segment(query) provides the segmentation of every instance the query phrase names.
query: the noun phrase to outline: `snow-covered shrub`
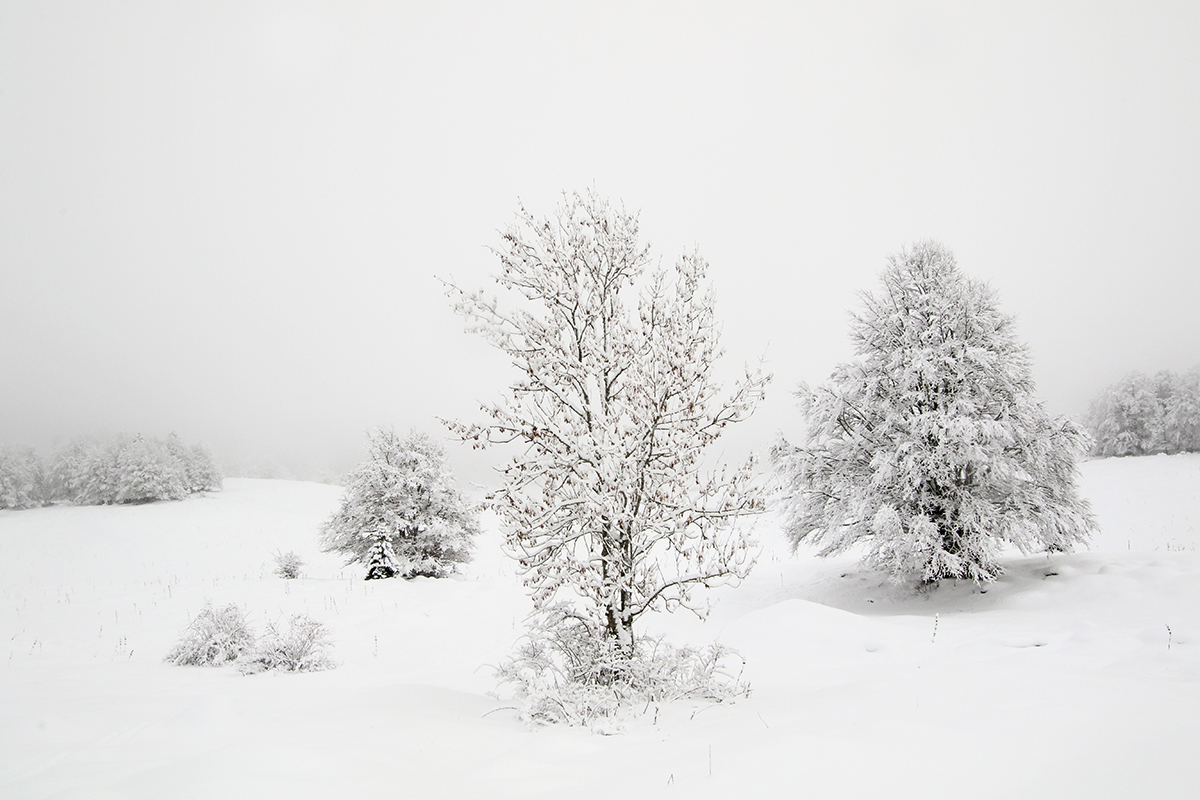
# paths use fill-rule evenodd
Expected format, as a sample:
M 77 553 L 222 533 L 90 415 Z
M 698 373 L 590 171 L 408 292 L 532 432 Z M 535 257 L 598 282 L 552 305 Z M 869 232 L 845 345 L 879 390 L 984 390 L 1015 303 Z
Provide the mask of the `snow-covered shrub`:
M 1102 457 L 1200 451 L 1200 368 L 1181 376 L 1166 370 L 1150 376 L 1140 373 L 1131 373 L 1103 391 L 1091 404 L 1085 424 L 1094 439 L 1092 454 Z
M 252 674 L 270 670 L 301 672 L 328 670 L 336 666 L 327 651 L 331 644 L 323 624 L 303 614 L 290 616 L 286 629 L 277 628 L 274 624 L 269 624 L 262 637 L 238 662 L 238 669 L 245 674 Z
M 184 632 L 183 636 L 166 657 L 166 661 L 180 665 L 219 666 L 235 662 L 251 651 L 254 645 L 255 637 L 247 621 L 246 611 L 236 604 L 229 604 L 220 608 L 214 608 L 209 602 L 204 607 Z
M 274 574 L 278 577 L 289 580 L 299 578 L 304 563 L 294 551 L 289 551 L 285 553 L 277 551 L 274 555 L 275 567 Z
M 736 652 L 717 643 L 701 649 L 674 647 L 661 638 L 636 637 L 629 651 L 619 647 L 615 639 L 594 628 L 587 620 L 558 605 L 538 614 L 516 654 L 496 670 L 501 684 L 511 684 L 521 718 L 531 723 L 581 725 L 610 729 L 624 718 L 645 711 L 650 705 L 688 698 L 720 702 L 749 695 L 749 686 L 740 680 L 742 661 Z M 726 668 L 727 664 L 738 668 L 736 674 Z
M 0 448 L 0 509 L 26 509 L 40 506 L 49 501 L 43 466 L 41 460 L 32 448 L 7 446 Z
M 473 538 L 479 531 L 476 515 L 454 487 L 441 446 L 426 434 L 415 431 L 402 439 L 390 430 L 381 430 L 369 436 L 369 458 L 348 477 L 340 509 L 322 526 L 320 534 L 322 549 L 347 555 L 347 564 L 360 563 L 367 567 L 367 578 L 399 577 L 446 577 L 458 563 L 469 561 Z
M 1024 551 L 1066 551 L 1096 528 L 1094 519 L 1076 487 L 1077 459 L 1088 447 L 1088 434 L 1067 418 L 1051 419 L 1036 396 L 1028 350 L 1015 336 L 1012 317 L 1001 313 L 992 290 L 960 272 L 951 253 L 935 242 L 923 242 L 890 258 L 879 295 L 863 294 L 864 309 L 853 318 L 851 328 L 857 359 L 837 367 L 828 383 L 816 391 L 802 386 L 798 395 L 809 426 L 807 443 L 799 448 L 781 440 L 772 453 L 785 491 L 786 529 L 794 545 L 807 541 L 820 545 L 820 556 L 840 553 L 859 543 L 865 546 L 864 563 L 900 579 L 912 574 L 927 582 L 949 577 L 989 582 L 1002 572 L 998 557 L 1006 544 Z

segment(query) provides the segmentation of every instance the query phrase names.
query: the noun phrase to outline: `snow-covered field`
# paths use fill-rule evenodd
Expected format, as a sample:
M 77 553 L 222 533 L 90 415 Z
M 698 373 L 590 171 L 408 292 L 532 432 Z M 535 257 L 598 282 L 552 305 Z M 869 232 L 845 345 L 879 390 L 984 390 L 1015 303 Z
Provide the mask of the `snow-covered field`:
M 269 480 L 228 480 L 223 493 L 133 507 L 64 507 L 0 512 L 0 798 L 748 797 L 1163 798 L 1200 796 L 1200 456 L 1099 460 L 1083 465 L 1083 486 L 1105 529 L 1087 552 L 1008 559 L 1008 575 L 984 591 L 966 583 L 919 595 L 856 569 L 853 558 L 792 557 L 768 519 L 758 525 L 764 553 L 748 582 L 713 593 L 710 617 L 655 617 L 648 626 L 679 644 L 719 640 L 740 650 L 754 694 L 734 704 L 678 703 L 650 712 L 613 737 L 577 728 L 527 728 L 487 692 L 496 689 L 489 667 L 511 651 L 529 606 L 490 524 L 475 561 L 455 580 L 361 581 L 361 572 L 316 551 L 316 528 L 336 507 L 340 490 L 323 485 Z M 303 611 L 329 626 L 340 667 L 327 673 L 242 675 L 232 668 L 184 668 L 161 659 L 205 601 L 245 604 L 258 627 Z M 272 552 L 292 549 L 305 557 L 307 578 L 291 582 L 272 577 Z

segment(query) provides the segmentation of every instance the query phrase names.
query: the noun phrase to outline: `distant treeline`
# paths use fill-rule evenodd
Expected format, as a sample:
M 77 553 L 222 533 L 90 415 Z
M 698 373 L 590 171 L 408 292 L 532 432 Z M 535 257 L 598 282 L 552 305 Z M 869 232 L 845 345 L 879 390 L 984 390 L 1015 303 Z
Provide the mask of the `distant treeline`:
M 129 504 L 181 499 L 194 493 L 221 489 L 222 475 L 208 451 L 200 445 L 186 446 L 173 433 L 164 441 L 139 435 L 122 435 L 102 440 L 77 438 L 55 454 L 47 464 L 31 447 L 0 447 L 0 508 L 21 509 L 59 503 L 86 505 Z
M 1100 457 L 1200 452 L 1200 366 L 1181 376 L 1166 370 L 1151 376 L 1140 373 L 1131 373 L 1105 390 L 1091 405 L 1086 424 L 1095 441 L 1092 453 Z

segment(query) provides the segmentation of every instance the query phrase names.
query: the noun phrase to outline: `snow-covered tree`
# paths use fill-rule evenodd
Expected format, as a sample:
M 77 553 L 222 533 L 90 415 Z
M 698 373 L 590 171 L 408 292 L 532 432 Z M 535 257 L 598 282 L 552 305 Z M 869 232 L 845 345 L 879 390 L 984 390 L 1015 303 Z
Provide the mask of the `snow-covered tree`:
M 1164 440 L 1166 451 L 1170 453 L 1189 452 L 1200 452 L 1200 366 L 1180 376 L 1172 376 L 1174 391 L 1169 404 L 1164 410 Z
M 927 582 L 956 577 L 988 582 L 1003 572 L 998 557 L 1006 543 L 1023 551 L 1068 550 L 1096 528 L 1089 507 L 1076 490 L 1077 459 L 1090 443 L 1085 432 L 1066 418 L 1051 419 L 1036 396 L 1027 348 L 1015 338 L 1013 318 L 1000 312 L 994 293 L 984 284 L 962 275 L 951 253 L 935 242 L 921 242 L 889 259 L 879 294 L 863 294 L 863 310 L 852 317 L 851 332 L 857 358 L 836 368 L 827 385 L 815 390 L 802 386 L 798 396 L 809 427 L 806 445 L 798 447 L 781 440 L 773 454 L 786 491 L 786 529 L 795 546 L 804 541 L 821 546 L 820 555 L 837 554 L 861 542 L 865 547 L 864 563 L 900 579 L 914 574 Z
M 376 537 L 367 554 L 364 562 L 366 567 L 366 580 L 394 578 L 397 574 L 399 562 L 390 536 L 381 535 Z
M 1181 376 L 1165 370 L 1151 376 L 1136 372 L 1127 375 L 1101 393 L 1090 406 L 1086 424 L 1094 439 L 1093 454 L 1103 457 L 1187 452 L 1200 450 L 1200 369 Z
M 137 435 L 123 435 L 106 440 L 75 439 L 55 455 L 48 476 L 48 491 L 52 500 L 87 505 L 146 502 L 179 499 L 196 492 L 221 489 L 220 473 L 207 452 L 200 446 L 186 447 L 173 435 L 165 442 Z
M 1150 380 L 1143 374 L 1131 373 L 1106 390 L 1090 407 L 1086 424 L 1094 439 L 1093 453 L 1100 456 L 1142 455 L 1154 452 L 1161 435 L 1162 409 Z
M 50 501 L 77 502 L 77 498 L 81 495 L 88 470 L 87 465 L 95 444 L 82 439 L 75 439 L 52 455 L 46 475 L 47 490 Z
M 181 500 L 189 493 L 185 483 L 185 467 L 163 443 L 137 435 L 123 441 L 117 453 L 116 466 L 118 478 L 118 486 L 114 499 L 115 503 L 143 503 L 158 500 Z
M 751 415 L 767 378 L 750 372 L 723 398 L 712 371 L 720 353 L 711 291 L 705 284 L 706 262 L 697 254 L 684 255 L 673 267 L 648 270 L 650 249 L 638 240 L 638 216 L 617 210 L 591 192 L 566 196 L 554 219 L 537 220 L 522 207 L 495 252 L 502 267 L 495 279 L 513 305 L 505 309 L 482 293 L 450 288 L 458 312 L 511 361 L 519 373 L 500 402 L 482 407 L 490 421 L 481 424 L 447 423 L 463 439 L 477 446 L 515 442 L 521 449 L 502 469 L 503 486 L 489 497 L 504 523 L 507 549 L 516 558 L 538 609 L 570 601 L 590 631 L 627 653 L 634 653 L 634 621 L 647 610 L 694 607 L 691 590 L 746 576 L 752 564 L 751 543 L 734 521 L 763 507 L 749 463 L 735 470 L 701 474 L 701 457 L 727 427 Z
M 186 463 L 186 472 L 189 489 L 193 493 L 222 490 L 223 478 L 221 470 L 211 454 L 203 445 L 195 444 L 188 448 L 189 457 Z
M 222 476 L 210 453 L 201 445 L 186 446 L 175 433 L 171 433 L 165 443 L 166 450 L 179 472 L 184 487 L 188 493 L 195 493 L 220 490 L 222 484 Z
M 367 579 L 386 577 L 444 577 L 459 563 L 468 561 L 478 527 L 476 516 L 453 485 L 442 447 L 426 434 L 414 431 L 402 439 L 390 430 L 380 430 L 369 437 L 369 458 L 350 475 L 339 510 L 323 525 L 320 534 L 322 549 L 347 555 L 349 563 L 363 563 L 368 569 Z
M 32 448 L 24 447 L 6 446 L 0 448 L 0 509 L 26 509 L 39 506 L 48 501 L 44 472 L 41 460 Z

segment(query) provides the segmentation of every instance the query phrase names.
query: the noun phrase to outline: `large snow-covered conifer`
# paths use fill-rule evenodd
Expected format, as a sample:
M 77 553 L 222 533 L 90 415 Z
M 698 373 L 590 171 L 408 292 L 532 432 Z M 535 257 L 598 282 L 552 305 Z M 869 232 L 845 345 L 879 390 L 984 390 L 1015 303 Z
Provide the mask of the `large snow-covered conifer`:
M 697 254 L 684 255 L 671 267 L 648 270 L 649 248 L 638 240 L 638 219 L 591 193 L 566 195 L 554 218 L 538 220 L 522 208 L 495 251 L 502 269 L 495 279 L 510 301 L 506 308 L 482 293 L 450 289 L 458 311 L 513 363 L 519 373 L 500 402 L 482 407 L 490 421 L 480 424 L 448 423 L 463 439 L 477 444 L 514 443 L 520 448 L 503 469 L 503 486 L 490 496 L 505 525 L 506 547 L 517 560 L 538 609 L 572 603 L 571 618 L 585 623 L 594 636 L 632 654 L 634 621 L 648 609 L 692 606 L 691 589 L 745 576 L 752 564 L 751 543 L 734 521 L 761 508 L 761 498 L 752 480 L 752 465 L 708 475 L 699 471 L 705 450 L 727 427 L 748 417 L 761 396 L 766 377 L 749 373 L 724 397 L 712 372 L 720 352 L 711 291 L 705 284 L 706 262 Z
M 457 563 L 467 562 L 479 526 L 475 515 L 453 484 L 442 447 L 426 434 L 414 431 L 402 439 L 391 430 L 381 430 L 369 436 L 369 458 L 350 475 L 339 510 L 323 525 L 320 535 L 323 550 L 338 552 L 348 557 L 347 563 L 360 563 L 367 567 L 367 578 L 406 577 L 445 577 Z
M 1088 436 L 1070 420 L 1050 418 L 1035 395 L 1028 350 L 1015 336 L 1012 318 L 999 310 L 994 293 L 984 284 L 962 275 L 951 253 L 935 242 L 921 242 L 889 259 L 879 294 L 863 294 L 863 310 L 852 318 L 851 332 L 857 358 L 836 368 L 828 384 L 815 390 L 801 386 L 800 399 L 809 427 L 807 442 L 800 448 L 781 440 L 773 454 L 787 490 L 787 531 L 793 542 L 818 544 L 822 555 L 836 554 L 860 543 L 866 547 L 864 562 L 899 579 L 913 574 L 927 582 L 949 577 L 989 581 L 1002 572 L 999 556 L 1006 543 L 1023 551 L 1066 550 L 1085 539 L 1095 526 L 1089 508 L 1076 489 L 1077 458 L 1088 448 Z

